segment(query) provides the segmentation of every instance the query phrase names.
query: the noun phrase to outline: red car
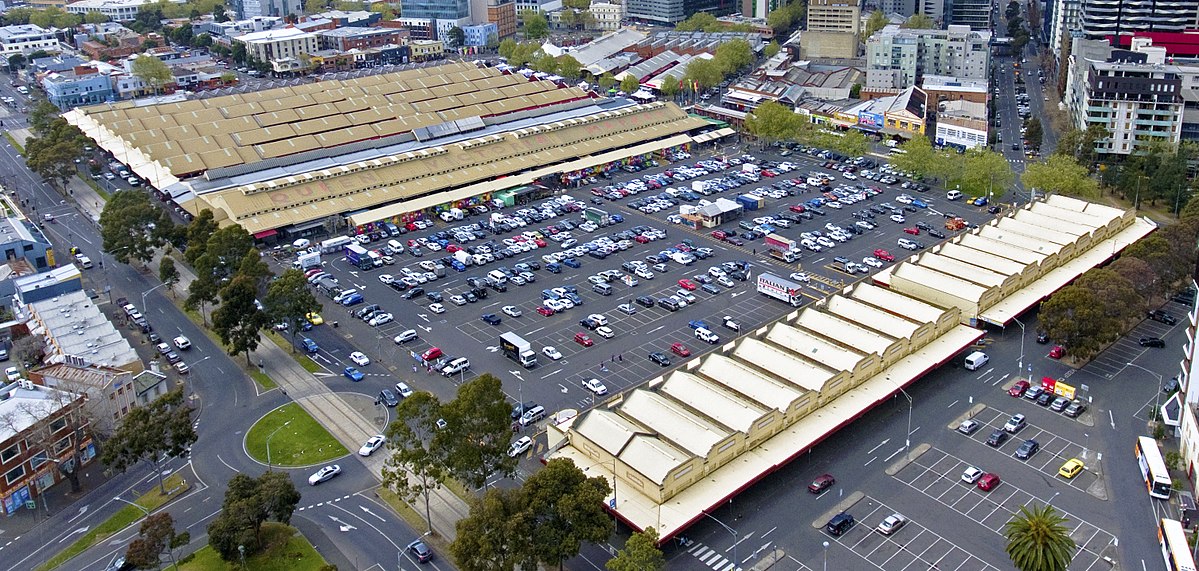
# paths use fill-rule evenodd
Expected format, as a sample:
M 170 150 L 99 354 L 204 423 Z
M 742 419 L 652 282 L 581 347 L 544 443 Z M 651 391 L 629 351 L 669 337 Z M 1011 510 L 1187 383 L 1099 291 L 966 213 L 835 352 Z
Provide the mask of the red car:
M 915 227 L 906 227 L 902 230 L 906 233 L 913 235 L 919 235 L 920 233 L 920 229 Z
M 728 236 L 724 231 L 716 230 L 711 233 L 711 236 L 716 239 L 723 241 Z
M 804 205 L 796 204 L 789 207 L 789 210 L 796 213 L 802 213 L 806 211 L 806 207 Z
M 462 248 L 459 246 L 455 244 L 448 244 L 445 249 L 447 253 L 451 253 L 451 254 L 461 250 Z
M 1009 395 L 1013 397 L 1019 397 L 1023 396 L 1026 390 L 1030 387 L 1030 383 L 1025 380 L 1020 380 L 1013 385 L 1008 391 Z
M 990 473 L 986 473 L 977 481 L 977 487 L 981 490 L 986 491 L 990 491 L 996 487 L 1002 482 L 998 475 Z
M 579 344 L 585 347 L 589 347 L 594 345 L 594 341 L 585 333 L 579 332 L 574 337 L 574 341 Z
M 894 262 L 896 257 L 887 251 L 883 249 L 876 249 L 873 253 L 875 257 L 881 260 L 889 262 Z
M 688 279 L 681 279 L 676 283 L 681 287 L 689 291 L 693 291 L 699 288 L 695 283 Z
M 547 247 L 547 243 L 542 239 L 538 238 L 534 240 L 534 242 L 538 247 L 539 248 L 543 248 Z
M 1059 345 L 1055 345 L 1048 354 L 1048 357 L 1054 359 L 1058 359 L 1063 358 L 1065 350 L 1063 346 Z
M 324 271 L 322 268 L 313 268 L 304 273 L 305 278 L 309 278 L 315 275 Z
M 443 356 L 443 352 L 437 347 L 432 347 L 421 354 L 422 360 L 427 361 L 432 361 L 437 359 Z
M 815 479 L 808 487 L 809 493 L 818 494 L 830 487 L 836 482 L 835 478 L 830 474 L 823 474 Z
M 647 236 L 643 235 L 639 235 L 634 238 L 634 239 L 637 243 L 644 244 L 650 242 L 650 240 Z
M 544 306 L 538 306 L 536 309 L 537 312 L 543 316 L 549 317 L 555 314 L 554 310 Z
M 692 354 L 687 347 L 681 343 L 676 343 L 672 344 L 670 348 L 671 352 L 681 357 L 688 357 Z

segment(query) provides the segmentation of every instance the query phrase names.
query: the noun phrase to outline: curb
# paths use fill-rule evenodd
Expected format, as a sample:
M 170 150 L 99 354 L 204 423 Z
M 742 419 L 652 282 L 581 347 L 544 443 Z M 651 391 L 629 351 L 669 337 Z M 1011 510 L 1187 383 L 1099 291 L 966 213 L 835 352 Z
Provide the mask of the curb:
M 811 522 L 811 526 L 815 529 L 822 529 L 832 517 L 847 510 L 848 508 L 862 500 L 865 496 L 863 492 L 855 491 L 836 504 L 833 508 L 827 511 L 819 518 Z
M 890 465 L 884 472 L 889 476 L 893 476 L 909 464 L 917 459 L 931 448 L 931 445 L 927 443 L 921 443 L 908 454 L 906 454 L 900 459 Z

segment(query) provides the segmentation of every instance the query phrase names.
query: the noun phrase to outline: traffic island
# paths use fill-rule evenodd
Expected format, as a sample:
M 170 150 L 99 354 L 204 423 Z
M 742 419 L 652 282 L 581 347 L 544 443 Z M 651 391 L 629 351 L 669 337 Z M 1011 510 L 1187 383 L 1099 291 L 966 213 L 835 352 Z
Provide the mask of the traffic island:
M 257 421 L 246 433 L 244 448 L 248 456 L 261 463 L 280 467 L 301 467 L 315 465 L 347 455 L 349 451 L 299 405 L 293 402 L 272 410 Z
M 222 560 L 217 552 L 210 546 L 206 546 L 186 558 L 177 568 L 181 571 L 233 571 L 245 568 L 260 571 L 320 571 L 327 563 L 306 538 L 295 528 L 281 523 L 264 523 L 261 533 L 264 549 L 260 552 L 246 557 L 244 566 L 239 562 L 230 562 Z

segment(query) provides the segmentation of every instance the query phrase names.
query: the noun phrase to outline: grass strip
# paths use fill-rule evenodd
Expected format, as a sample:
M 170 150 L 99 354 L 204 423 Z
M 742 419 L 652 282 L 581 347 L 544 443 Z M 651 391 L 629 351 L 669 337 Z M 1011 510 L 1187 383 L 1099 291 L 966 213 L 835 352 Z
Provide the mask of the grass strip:
M 297 403 L 292 402 L 271 411 L 257 421 L 248 431 L 245 440 L 245 449 L 250 456 L 260 462 L 268 463 L 268 452 L 266 441 L 270 438 L 269 463 L 275 466 L 306 466 L 320 463 L 344 456 L 349 453 L 347 449 Z
M 327 563 L 306 538 L 292 527 L 277 523 L 265 523 L 262 529 L 262 542 L 265 547 L 262 551 L 246 558 L 246 568 L 256 571 L 318 571 Z M 232 571 L 244 569 L 239 561 L 231 562 L 222 560 L 217 552 L 210 546 L 205 546 L 196 552 L 189 561 L 179 566 L 180 571 Z

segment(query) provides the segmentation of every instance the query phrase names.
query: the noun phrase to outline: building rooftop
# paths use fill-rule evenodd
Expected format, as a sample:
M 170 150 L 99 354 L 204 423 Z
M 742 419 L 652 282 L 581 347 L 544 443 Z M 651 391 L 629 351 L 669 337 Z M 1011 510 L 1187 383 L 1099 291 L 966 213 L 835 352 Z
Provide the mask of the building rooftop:
M 139 361 L 138 355 L 129 343 L 83 291 L 74 291 L 57 297 L 32 303 L 29 308 L 37 323 L 31 323 L 31 333 L 45 335 L 53 352 L 85 358 L 88 362 L 115 367 L 126 367 Z
M 69 394 L 51 388 L 30 384 L 15 383 L 0 388 L 0 417 L 6 420 L 0 424 L 0 442 L 5 442 L 46 418 L 64 408 L 75 400 Z
M 233 38 L 236 40 L 246 43 L 278 41 L 303 37 L 311 36 L 311 33 L 292 27 L 273 29 L 249 33 Z
M 20 25 L 13 25 L 0 27 L 0 41 L 12 41 L 31 36 L 45 35 L 50 33 L 50 31 L 33 24 L 24 24 Z

